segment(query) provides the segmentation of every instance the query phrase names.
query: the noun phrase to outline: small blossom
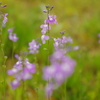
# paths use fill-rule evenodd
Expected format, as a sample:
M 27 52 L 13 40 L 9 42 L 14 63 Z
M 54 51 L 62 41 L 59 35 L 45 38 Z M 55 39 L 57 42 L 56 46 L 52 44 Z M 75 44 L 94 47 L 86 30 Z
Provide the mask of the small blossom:
M 45 20 L 45 23 L 55 24 L 59 24 L 58 23 L 56 19 L 56 15 L 49 15 L 47 20 Z
M 3 21 L 2 26 L 5 27 L 5 25 L 8 20 L 7 16 L 8 14 L 9 13 L 5 13 L 4 16 L 4 17 Z
M 46 34 L 47 30 L 50 30 L 51 28 L 51 26 L 48 27 L 48 24 L 43 24 L 39 27 L 41 28 L 42 28 L 42 29 L 41 33 L 44 34 Z
M 28 59 L 23 60 L 19 57 L 17 56 L 18 61 L 16 62 L 12 69 L 11 69 L 7 71 L 8 75 L 14 75 L 15 81 L 14 79 L 11 83 L 11 85 L 13 89 L 17 88 L 20 84 L 20 81 L 23 80 L 31 79 L 32 78 L 32 74 L 36 72 L 35 68 L 35 64 L 29 62 Z
M 16 89 L 20 84 L 20 82 L 19 81 L 15 79 L 15 81 L 14 79 L 11 83 L 12 89 Z
M 13 29 L 11 27 L 9 30 L 8 28 L 8 33 L 13 33 Z
M 1 6 L 3 7 L 7 7 L 6 3 L 5 5 Z
M 39 49 L 41 45 L 40 43 L 35 41 L 36 40 L 31 40 L 33 41 L 29 43 L 29 47 L 30 53 L 34 54 L 39 52 L 38 48 Z
M 43 10 L 44 13 L 47 13 L 47 10 Z
M 46 35 L 42 35 L 41 38 L 43 44 L 47 43 L 46 42 L 46 40 L 49 40 L 49 36 Z
M 45 80 L 49 80 L 49 82 L 46 87 L 46 94 L 47 96 L 51 96 L 52 93 L 55 88 L 53 86 L 58 85 L 59 86 L 73 73 L 75 65 L 76 65 L 76 62 L 72 59 L 67 56 L 65 56 L 66 51 L 64 50 L 57 50 L 57 52 L 56 50 L 52 56 L 51 54 L 50 61 L 51 65 L 47 66 L 43 69 L 43 79 Z M 50 88 L 48 87 L 50 84 Z M 52 85 L 51 84 L 52 82 Z
M 9 39 L 13 41 L 14 42 L 16 42 L 18 40 L 18 36 L 17 38 L 16 33 L 12 34 L 13 33 L 9 33 Z

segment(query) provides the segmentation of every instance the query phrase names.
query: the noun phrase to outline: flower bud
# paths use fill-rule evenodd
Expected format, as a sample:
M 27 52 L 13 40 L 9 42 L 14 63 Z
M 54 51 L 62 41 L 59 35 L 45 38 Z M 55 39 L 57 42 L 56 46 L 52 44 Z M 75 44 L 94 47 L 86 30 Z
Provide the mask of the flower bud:
M 43 10 L 44 13 L 47 13 L 47 10 Z
M 49 9 L 51 10 L 55 7 L 53 6 Z
M 5 5 L 1 6 L 3 7 L 7 7 L 6 3 Z

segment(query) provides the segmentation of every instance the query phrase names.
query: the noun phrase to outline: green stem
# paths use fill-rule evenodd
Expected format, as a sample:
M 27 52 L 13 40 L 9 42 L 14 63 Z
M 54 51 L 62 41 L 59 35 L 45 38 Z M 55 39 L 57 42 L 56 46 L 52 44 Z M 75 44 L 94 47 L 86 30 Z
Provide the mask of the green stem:
M 22 100 L 25 100 L 24 96 L 25 92 L 25 84 L 23 80 L 22 83 Z
M 65 80 L 64 87 L 64 94 L 65 100 L 67 99 L 66 92 L 66 82 Z
M 3 84 L 4 88 L 4 100 L 6 100 L 6 67 L 5 63 L 7 58 L 5 55 L 3 47 L 4 47 L 4 44 L 2 42 L 2 26 L 0 29 L 0 43 L 2 55 L 2 61 L 1 65 L 3 69 L 3 74 L 4 86 Z
M 50 65 L 49 59 L 50 51 L 50 41 L 48 39 L 48 54 L 47 58 L 48 56 L 47 65 Z M 49 38 L 50 36 L 49 26 L 50 26 L 48 22 L 47 25 L 48 23 L 48 34 Z M 48 21 L 49 19 L 49 9 L 47 15 Z M 48 100 L 51 100 L 51 97 L 48 97 Z M 48 79 L 47 84 L 49 84 L 49 80 Z

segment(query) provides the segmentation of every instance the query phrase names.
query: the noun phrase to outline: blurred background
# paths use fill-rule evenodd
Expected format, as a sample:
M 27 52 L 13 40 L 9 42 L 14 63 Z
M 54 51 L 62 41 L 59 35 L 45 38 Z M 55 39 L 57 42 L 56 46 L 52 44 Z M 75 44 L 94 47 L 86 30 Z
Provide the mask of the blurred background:
M 67 98 L 66 100 L 100 100 L 100 94 L 99 96 L 100 90 L 100 45 L 98 42 L 99 38 L 98 37 L 98 33 L 100 33 L 100 1 L 94 0 L 43 0 L 1 0 L 2 4 L 7 4 L 8 6 L 2 9 L 4 13 L 8 13 L 8 21 L 6 27 L 3 28 L 3 41 L 5 44 L 5 48 L 4 46 L 5 53 L 8 57 L 7 63 L 7 69 L 13 68 L 13 64 L 11 60 L 12 56 L 12 49 L 13 51 L 12 43 L 8 38 L 8 34 L 7 30 L 10 28 L 15 27 L 14 32 L 18 34 L 16 35 L 20 38 L 19 39 L 15 44 L 14 54 L 19 54 L 21 50 L 22 51 L 27 51 L 28 45 L 28 43 L 32 41 L 32 39 L 35 39 L 41 36 L 41 32 L 40 25 L 44 23 L 44 21 L 46 18 L 46 14 L 41 11 L 45 10 L 45 5 L 55 6 L 54 7 L 54 8 L 51 12 L 52 15 L 56 15 L 57 17 L 58 25 L 53 25 L 52 28 L 51 32 L 51 36 L 56 37 L 60 36 L 60 31 L 66 30 L 66 34 L 67 34 L 72 37 L 73 41 L 74 41 L 73 46 L 77 45 L 81 48 L 77 51 L 74 51 L 68 54 L 72 57 L 72 58 L 76 60 L 77 64 L 75 70 L 73 74 L 67 81 L 67 89 L 66 87 Z M 37 94 L 35 90 L 35 85 L 34 79 L 27 82 L 28 86 L 28 91 L 29 95 L 27 100 L 35 100 Z M 13 91 L 10 86 L 9 84 L 10 84 L 11 79 L 8 75 L 7 84 L 7 96 L 9 96 L 10 97 L 6 100 L 15 100 Z M 60 96 L 63 95 L 63 85 L 61 89 L 60 87 L 57 91 L 55 91 L 51 100 L 63 100 L 65 99 L 60 99 L 64 97 Z M 46 56 L 45 51 L 41 51 L 41 55 L 37 55 L 40 66 L 44 65 L 43 64 L 42 62 L 46 60 Z M 20 100 L 20 88 L 16 90 L 16 100 Z M 40 97 L 42 97 L 43 85 L 38 83 L 37 83 L 40 89 Z M 2 96 L 2 84 L 0 84 L 1 91 L 0 96 Z M 43 82 L 39 76 L 38 82 Z M 34 57 L 30 56 L 30 61 L 32 61 Z M 2 81 L 2 76 L 0 76 L 0 81 Z M 3 71 L 0 68 L 1 72 Z M 51 50 L 52 52 L 52 47 Z

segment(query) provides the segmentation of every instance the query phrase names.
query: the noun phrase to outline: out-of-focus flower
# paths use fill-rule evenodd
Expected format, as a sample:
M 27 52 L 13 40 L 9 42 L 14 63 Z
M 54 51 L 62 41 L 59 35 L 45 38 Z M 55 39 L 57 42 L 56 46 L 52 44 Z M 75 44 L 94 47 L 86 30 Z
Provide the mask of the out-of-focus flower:
M 13 33 L 13 29 L 11 27 L 9 30 L 8 28 L 8 33 Z
M 69 42 L 69 43 L 73 43 L 73 41 L 71 37 L 62 36 L 62 38 L 56 38 L 58 39 L 54 38 L 54 44 L 53 44 L 55 48 L 55 50 L 62 49 L 64 49 L 65 45 L 65 44 Z
M 79 46 L 74 46 L 73 50 L 78 50 L 79 48 Z
M 31 40 L 33 41 L 29 43 L 29 48 L 27 49 L 31 50 L 29 52 L 33 54 L 38 53 L 40 51 L 38 49 L 40 48 L 41 44 L 38 42 L 34 40 Z
M 46 34 L 47 30 L 50 30 L 51 28 L 52 27 L 47 25 L 49 24 L 43 24 L 39 27 L 41 28 L 42 28 L 42 29 L 41 33 L 44 34 Z
M 59 86 L 73 73 L 75 65 L 76 65 L 76 62 L 72 59 L 67 56 L 65 56 L 66 51 L 64 50 L 59 50 L 55 51 L 53 55 L 51 55 L 50 59 L 51 65 L 47 66 L 43 69 L 43 79 L 45 80 L 49 80 L 52 84 L 53 85 L 49 88 L 48 86 L 50 85 L 47 85 L 46 88 L 46 95 L 47 95 L 51 96 L 52 92 L 54 89 L 53 87 L 52 87 L 53 86 L 57 85 Z
M 5 5 L 1 6 L 3 7 L 7 7 L 6 3 Z
M 20 81 L 19 81 L 15 79 L 15 80 L 12 81 L 11 84 L 12 89 L 16 89 L 20 84 Z
M 16 33 L 13 33 L 13 28 L 9 28 L 11 29 L 8 29 L 9 37 L 10 40 L 14 42 L 16 42 L 18 40 L 18 36 L 17 38 Z
M 7 16 L 8 14 L 9 13 L 5 13 L 3 17 L 4 17 L 2 24 L 3 27 L 5 27 L 5 25 L 8 20 Z
M 47 10 L 43 10 L 44 13 L 47 13 Z
M 47 35 L 42 35 L 41 38 L 43 44 L 47 43 L 46 42 L 46 40 L 49 40 L 49 36 Z
M 9 33 L 9 39 L 13 41 L 14 42 L 16 42 L 18 40 L 18 36 L 17 38 L 16 33 Z
M 58 39 L 54 38 L 54 44 L 53 44 L 56 50 L 57 50 L 62 47 L 63 47 L 62 43 L 61 42 L 61 38 L 56 38 Z
M 23 80 L 31 79 L 32 78 L 32 74 L 36 72 L 35 68 L 35 64 L 29 62 L 28 59 L 25 59 L 24 61 L 19 57 L 17 57 L 18 61 L 16 63 L 13 67 L 13 68 L 7 71 L 8 75 L 14 75 L 15 80 L 11 82 L 11 85 L 13 89 L 17 88 L 20 84 L 20 81 Z

